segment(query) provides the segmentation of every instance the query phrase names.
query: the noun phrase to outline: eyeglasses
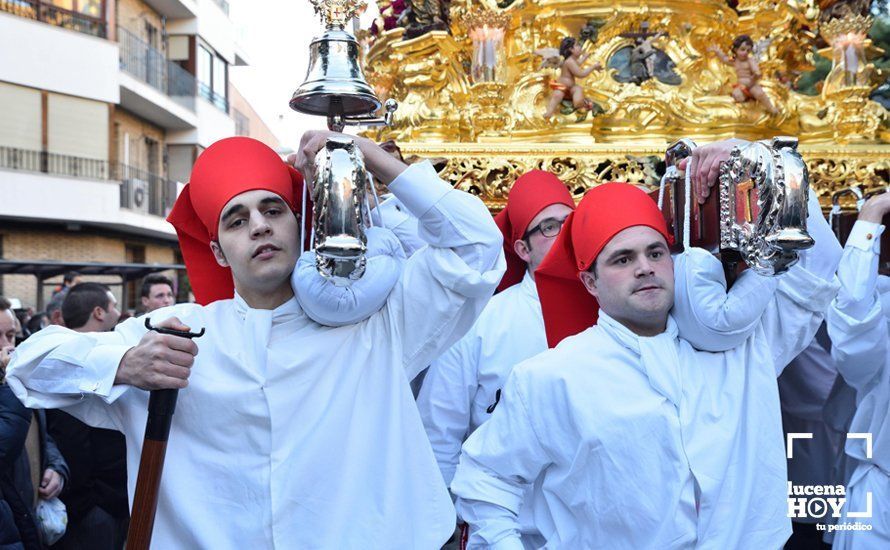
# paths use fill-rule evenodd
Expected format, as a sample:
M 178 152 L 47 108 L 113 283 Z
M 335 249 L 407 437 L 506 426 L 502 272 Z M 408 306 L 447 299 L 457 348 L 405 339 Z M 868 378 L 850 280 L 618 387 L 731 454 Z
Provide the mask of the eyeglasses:
M 536 232 L 540 232 L 543 236 L 548 238 L 557 236 L 560 232 L 562 227 L 565 222 L 566 218 L 560 220 L 552 218 L 547 218 L 532 228 L 526 231 L 521 240 L 527 240 L 530 236 Z

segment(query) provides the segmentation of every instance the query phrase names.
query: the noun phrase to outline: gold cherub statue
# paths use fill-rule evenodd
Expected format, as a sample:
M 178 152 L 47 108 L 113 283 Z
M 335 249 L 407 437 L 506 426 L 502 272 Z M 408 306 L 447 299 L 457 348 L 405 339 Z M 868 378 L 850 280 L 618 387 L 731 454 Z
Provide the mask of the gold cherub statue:
M 580 112 L 578 121 L 583 120 L 591 110 L 599 106 L 584 95 L 582 87 L 576 83 L 576 78 L 585 78 L 594 71 L 602 69 L 602 65 L 598 63 L 583 69 L 584 62 L 589 58 L 589 54 L 583 52 L 581 46 L 574 37 L 565 37 L 562 41 L 559 48 L 544 48 L 534 52 L 545 59 L 540 68 L 560 68 L 560 74 L 558 78 L 550 81 L 549 86 L 552 90 L 547 108 L 544 114 L 544 119 L 550 119 L 564 100 L 569 99 L 575 110 Z
M 712 46 L 707 49 L 715 53 L 721 61 L 734 67 L 738 81 L 733 86 L 731 95 L 737 103 L 744 103 L 752 99 L 758 102 L 772 115 L 776 115 L 780 112 L 772 103 L 759 83 L 762 76 L 757 60 L 761 48 L 756 48 L 754 43 L 750 36 L 744 34 L 736 37 L 731 46 L 732 57 L 727 56 L 718 46 Z

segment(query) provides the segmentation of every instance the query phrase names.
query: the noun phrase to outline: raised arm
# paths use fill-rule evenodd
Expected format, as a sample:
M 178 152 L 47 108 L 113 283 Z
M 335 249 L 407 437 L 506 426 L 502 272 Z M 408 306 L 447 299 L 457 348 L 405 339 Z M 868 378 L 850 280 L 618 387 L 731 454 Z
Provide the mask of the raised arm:
M 602 68 L 600 64 L 596 63 L 586 68 L 582 68 L 582 65 L 588 54 L 583 54 L 581 58 L 577 62 L 573 59 L 570 58 L 566 60 L 565 65 L 575 78 L 584 78 L 590 75 L 594 71 Z
M 723 267 L 719 260 L 706 250 L 691 247 L 674 258 L 675 284 L 675 300 L 671 313 L 677 323 L 680 336 L 700 350 L 718 352 L 735 348 L 749 338 L 759 324 L 762 314 L 774 298 L 777 281 L 773 278 L 760 276 L 748 269 L 740 275 L 728 292 Z
M 379 181 L 388 185 L 390 191 L 418 221 L 419 237 L 429 245 L 409 257 L 402 274 L 382 311 L 368 322 L 385 324 L 384 331 L 401 346 L 403 362 L 409 381 L 468 330 L 492 295 L 505 269 L 502 248 L 502 237 L 485 205 L 476 197 L 454 189 L 439 178 L 429 162 L 414 164 L 409 167 L 369 140 L 351 135 L 364 155 L 366 166 Z M 297 168 L 304 174 L 314 174 L 313 158 L 332 132 L 307 132 L 304 136 L 296 160 Z
M 721 61 L 726 64 L 732 64 L 732 60 L 717 46 L 709 46 L 708 51 L 716 54 Z
M 762 75 L 758 63 L 754 57 L 749 57 L 749 64 L 754 80 L 756 81 L 760 79 Z
M 811 249 L 800 252 L 800 261 L 790 268 L 788 272 L 778 277 L 777 291 L 773 300 L 766 308 L 761 325 L 771 351 L 777 374 L 781 373 L 787 364 L 810 344 L 824 317 L 830 303 L 837 293 L 838 286 L 835 275 L 842 251 L 841 247 L 824 217 L 814 192 L 810 191 L 808 207 L 807 230 L 816 242 Z
M 508 379 L 500 402 L 489 420 L 471 435 L 464 445 L 457 471 L 451 484 L 452 493 L 457 496 L 457 511 L 459 516 L 470 525 L 469 548 L 522 550 L 518 517 L 525 491 L 551 462 L 541 442 L 524 398 L 521 367 L 517 367 Z
M 841 288 L 828 313 L 828 330 L 832 343 L 832 355 L 844 380 L 861 394 L 886 366 L 888 341 L 887 317 L 889 312 L 884 311 L 877 290 L 880 249 L 880 236 L 886 228 L 879 222 L 890 209 L 890 194 L 884 194 L 869 200 L 864 207 L 847 240 L 838 271 Z

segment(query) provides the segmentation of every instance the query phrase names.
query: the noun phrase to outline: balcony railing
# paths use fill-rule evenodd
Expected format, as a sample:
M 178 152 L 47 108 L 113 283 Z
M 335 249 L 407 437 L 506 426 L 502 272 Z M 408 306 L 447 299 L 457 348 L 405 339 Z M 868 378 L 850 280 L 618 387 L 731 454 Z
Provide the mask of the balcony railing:
M 154 173 L 119 163 L 111 163 L 105 160 L 84 158 L 41 151 L 29 150 L 0 146 L 0 168 L 73 177 L 78 178 L 121 182 L 120 189 L 120 207 L 159 216 L 167 216 L 176 198 L 178 184 Z
M 184 69 L 175 63 L 166 59 L 163 53 L 150 45 L 131 32 L 123 28 L 118 28 L 121 69 L 141 81 L 167 95 L 176 102 L 191 111 L 195 111 L 196 83 L 195 78 Z
M 26 18 L 44 22 L 56 26 L 102 38 L 107 36 L 106 22 L 104 20 L 81 13 L 56 6 L 50 3 L 37 0 L 0 0 L 0 11 Z
M 227 113 L 229 112 L 229 106 L 227 98 L 223 95 L 218 94 L 212 90 L 210 86 L 199 81 L 198 86 L 199 95 L 221 110 Z
M 168 180 L 156 174 L 133 167 L 117 163 L 114 167 L 115 176 L 113 179 L 121 181 L 120 192 L 120 207 L 165 217 L 169 214 L 176 199 L 177 189 L 176 182 Z
M 98 179 L 102 180 L 109 179 L 110 174 L 108 162 L 103 160 L 86 158 L 40 151 L 4 147 L 0 147 L 0 168 L 8 168 L 18 170 L 44 173 L 90 179 Z

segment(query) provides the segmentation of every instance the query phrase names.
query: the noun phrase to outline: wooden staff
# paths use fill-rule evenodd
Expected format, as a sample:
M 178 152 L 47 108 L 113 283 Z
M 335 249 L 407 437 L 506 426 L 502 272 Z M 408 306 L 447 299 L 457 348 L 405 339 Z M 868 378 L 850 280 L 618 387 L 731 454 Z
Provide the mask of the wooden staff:
M 176 388 L 150 391 L 149 409 L 133 504 L 126 545 L 128 550 L 149 550 L 157 505 L 160 484 L 165 458 L 168 439 L 178 393 Z M 148 330 L 190 339 L 202 336 L 206 332 L 203 327 L 199 333 L 195 333 L 151 326 L 148 317 L 144 323 Z

